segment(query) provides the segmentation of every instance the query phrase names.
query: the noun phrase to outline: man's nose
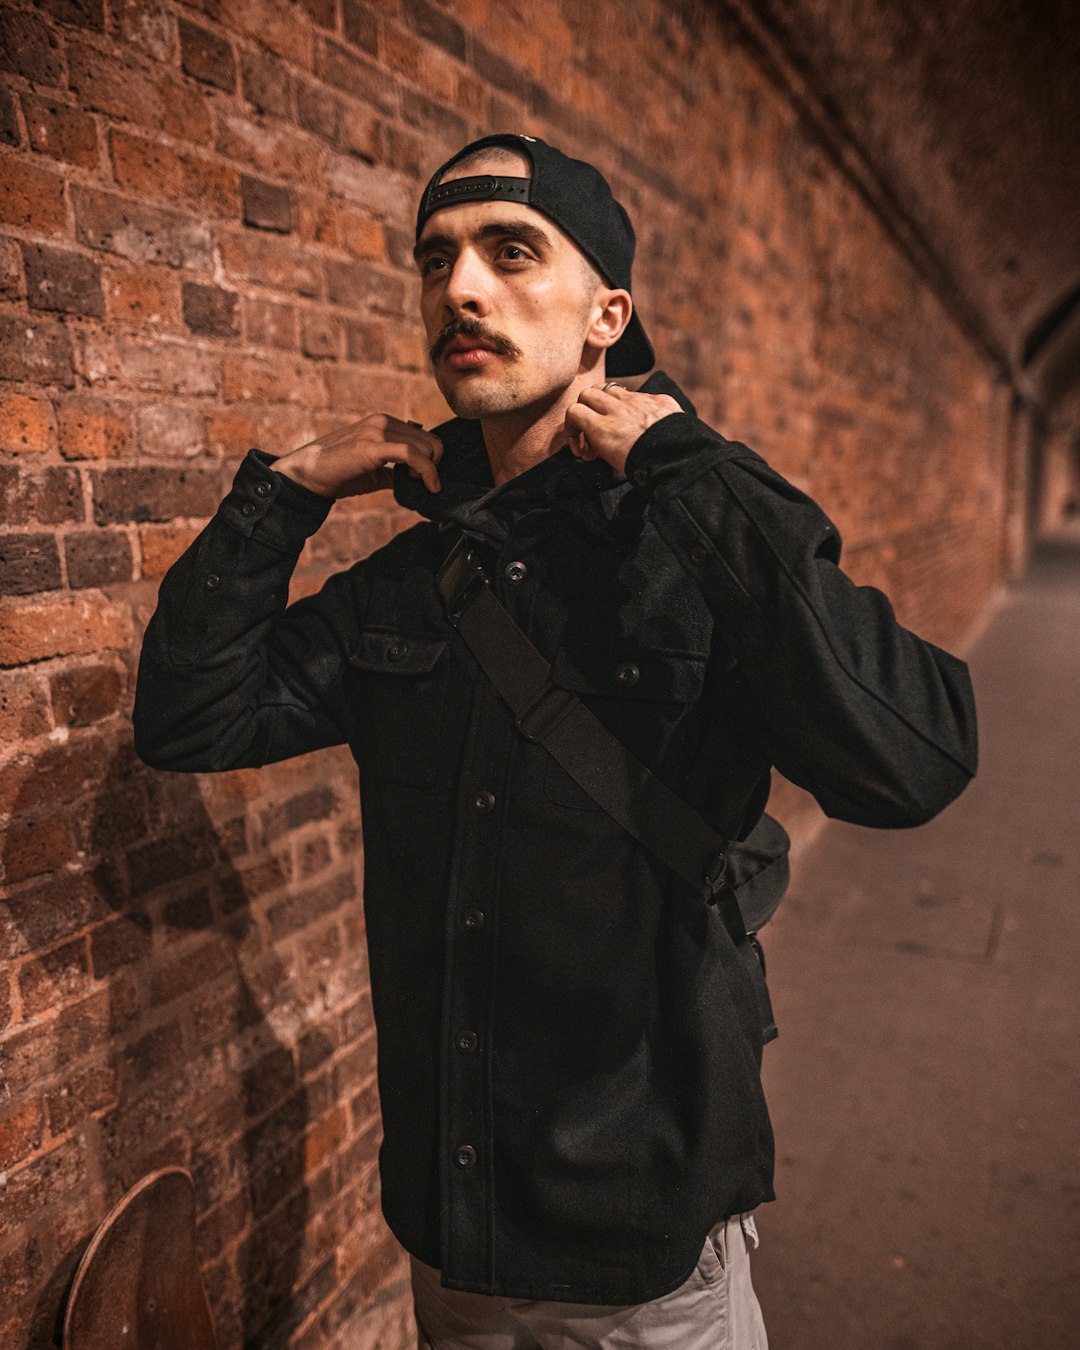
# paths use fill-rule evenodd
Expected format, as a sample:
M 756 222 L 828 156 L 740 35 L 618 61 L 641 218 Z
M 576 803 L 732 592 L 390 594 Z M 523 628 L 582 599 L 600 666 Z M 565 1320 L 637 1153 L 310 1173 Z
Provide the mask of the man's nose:
M 445 307 L 452 315 L 464 310 L 472 312 L 486 313 L 490 302 L 490 279 L 486 266 L 481 259 L 469 250 L 463 250 L 453 262 L 443 290 L 442 298 Z

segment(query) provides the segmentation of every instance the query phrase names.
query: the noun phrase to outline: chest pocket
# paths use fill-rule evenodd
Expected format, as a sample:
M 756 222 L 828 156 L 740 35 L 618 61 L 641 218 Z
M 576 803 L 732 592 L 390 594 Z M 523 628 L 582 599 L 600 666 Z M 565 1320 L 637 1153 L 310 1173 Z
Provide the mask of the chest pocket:
M 631 640 L 594 642 L 578 640 L 562 644 L 552 663 L 552 681 L 559 686 L 574 692 L 606 728 L 646 765 L 654 768 L 669 755 L 689 754 L 693 744 L 694 712 L 705 684 L 706 656 L 644 646 Z M 549 754 L 543 779 L 544 795 L 555 804 L 586 810 L 603 810 Z
M 355 687 L 359 769 L 384 779 L 419 785 L 432 784 L 438 776 L 443 742 L 444 713 L 449 670 L 448 639 L 374 628 L 364 630 L 349 661 L 356 674 Z

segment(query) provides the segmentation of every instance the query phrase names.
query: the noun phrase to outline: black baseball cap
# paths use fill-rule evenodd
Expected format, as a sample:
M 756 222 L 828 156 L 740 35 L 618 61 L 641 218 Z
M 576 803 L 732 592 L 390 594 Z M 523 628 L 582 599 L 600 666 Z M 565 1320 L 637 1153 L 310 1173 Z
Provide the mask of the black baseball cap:
M 469 143 L 435 171 L 423 192 L 417 214 L 416 242 L 430 213 L 450 205 L 487 200 L 506 200 L 524 203 L 549 217 L 577 244 L 610 287 L 631 291 L 631 268 L 637 241 L 628 213 L 614 197 L 605 178 L 592 164 L 570 157 L 539 138 L 520 134 L 495 133 Z M 440 185 L 441 175 L 467 153 L 492 145 L 507 146 L 527 156 L 533 169 L 531 178 L 488 175 L 460 178 Z M 655 365 L 655 354 L 634 305 L 629 322 L 617 342 L 606 350 L 605 368 L 609 376 L 643 374 Z

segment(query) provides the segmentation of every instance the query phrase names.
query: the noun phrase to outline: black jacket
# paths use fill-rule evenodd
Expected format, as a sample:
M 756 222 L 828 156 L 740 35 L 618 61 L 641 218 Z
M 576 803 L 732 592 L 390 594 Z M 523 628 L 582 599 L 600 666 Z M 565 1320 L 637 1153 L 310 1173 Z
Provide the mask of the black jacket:
M 752 971 L 736 954 L 718 914 L 609 819 L 540 746 L 526 741 L 447 620 L 433 580 L 458 522 L 470 533 L 499 597 L 568 687 L 724 836 L 743 837 L 763 812 L 773 766 L 812 793 L 829 816 L 873 827 L 918 826 L 954 799 L 976 771 L 975 709 L 966 664 L 900 626 L 883 592 L 855 584 L 839 569 L 840 536 L 822 511 L 750 449 L 711 430 L 671 379 L 657 370 L 641 388 L 674 395 L 683 409 L 650 426 L 631 449 L 624 478 L 602 461 L 579 462 L 567 447 L 496 488 L 477 421 L 453 419 L 434 429 L 445 444 L 437 495 L 397 466 L 395 497 L 427 518 L 286 608 L 288 580 L 303 545 L 332 504 L 273 471 L 273 456 L 251 449 L 216 515 L 164 578 L 142 650 L 134 715 L 137 753 L 159 769 L 205 772 L 260 765 L 347 741 L 359 766 L 364 837 L 364 896 L 384 1138 L 380 1150 L 383 1215 L 405 1248 L 441 1271 L 448 1287 L 522 1298 L 622 1304 L 657 1298 L 687 1279 L 711 1224 L 772 1198 L 772 1135 L 759 1079 L 762 1038 Z M 614 675 L 628 661 L 640 671 L 634 684 Z

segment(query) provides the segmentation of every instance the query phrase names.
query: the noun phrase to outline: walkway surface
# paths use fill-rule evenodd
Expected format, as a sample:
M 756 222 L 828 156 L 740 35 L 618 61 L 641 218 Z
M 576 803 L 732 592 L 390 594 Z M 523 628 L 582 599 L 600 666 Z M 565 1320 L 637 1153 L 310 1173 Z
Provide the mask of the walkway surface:
M 968 654 L 980 722 L 980 769 L 970 788 L 935 820 L 914 830 L 880 832 L 831 821 L 794 867 L 792 889 L 764 938 L 781 1037 L 766 1048 L 765 1081 L 777 1138 L 777 1202 L 761 1209 L 754 1275 L 773 1350 L 1076 1350 L 1080 1345 L 1080 542 L 1079 523 L 1039 543 L 1023 581 L 1009 591 Z

